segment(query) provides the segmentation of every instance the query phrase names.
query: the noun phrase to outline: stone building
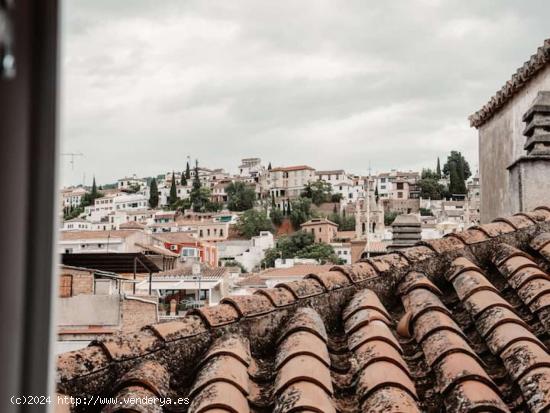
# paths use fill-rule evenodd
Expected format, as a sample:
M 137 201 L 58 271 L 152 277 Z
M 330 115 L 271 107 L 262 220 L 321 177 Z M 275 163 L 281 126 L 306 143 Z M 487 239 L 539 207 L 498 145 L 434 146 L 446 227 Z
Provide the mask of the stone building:
M 321 218 L 314 218 L 302 224 L 301 225 L 301 229 L 312 234 L 316 243 L 331 243 L 336 237 L 338 226 L 337 224 L 327 219 Z
M 544 44 L 480 110 L 469 117 L 471 125 L 477 128 L 479 133 L 479 155 L 481 196 L 480 215 L 482 224 L 488 222 L 500 215 L 507 215 L 521 211 L 532 209 L 535 204 L 548 203 L 550 198 L 550 159 L 548 155 L 550 115 L 550 99 L 548 95 L 550 88 L 550 39 L 546 39 Z

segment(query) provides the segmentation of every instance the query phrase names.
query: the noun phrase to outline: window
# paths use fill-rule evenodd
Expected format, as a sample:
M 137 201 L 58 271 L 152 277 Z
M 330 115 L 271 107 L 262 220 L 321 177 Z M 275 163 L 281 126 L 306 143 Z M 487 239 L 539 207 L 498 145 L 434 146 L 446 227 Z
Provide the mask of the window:
M 404 184 L 401 182 L 396 184 L 396 188 L 399 190 L 403 190 L 404 188 Z
M 398 198 L 403 198 L 403 192 L 398 192 L 397 196 L 398 194 Z
M 65 298 L 73 296 L 72 295 L 72 275 L 68 274 L 62 274 L 60 279 L 60 283 L 59 288 L 60 286 L 59 294 L 61 298 Z

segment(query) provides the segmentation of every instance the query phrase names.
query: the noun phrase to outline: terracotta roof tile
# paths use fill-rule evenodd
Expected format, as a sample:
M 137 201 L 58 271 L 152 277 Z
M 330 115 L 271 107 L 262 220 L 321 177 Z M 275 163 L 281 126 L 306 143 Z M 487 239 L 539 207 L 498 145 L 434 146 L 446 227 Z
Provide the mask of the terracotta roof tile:
M 362 281 L 378 276 L 378 272 L 376 270 L 371 264 L 364 262 L 361 262 L 351 265 L 332 266 L 331 271 L 339 271 L 347 275 L 353 283 L 361 282 Z
M 273 311 L 274 307 L 271 301 L 266 296 L 260 295 L 234 295 L 223 298 L 220 302 L 222 304 L 227 304 L 233 306 L 237 311 L 240 317 L 249 317 L 267 313 Z
M 355 351 L 360 346 L 371 341 L 383 341 L 391 345 L 400 352 L 403 351 L 399 343 L 387 325 L 383 322 L 379 320 L 375 320 L 370 323 L 361 327 L 348 338 L 348 344 L 351 351 Z
M 226 297 L 221 304 L 196 310 L 177 321 L 152 325 L 138 331 L 95 342 L 85 349 L 61 355 L 58 360 L 58 393 L 87 397 L 96 394 L 152 397 L 165 395 L 190 398 L 189 412 L 219 413 L 256 411 L 345 413 L 355 411 L 392 412 L 447 411 L 546 411 L 550 406 L 550 364 L 546 344 L 550 323 L 550 280 L 539 264 L 544 256 L 543 247 L 550 244 L 542 234 L 549 233 L 550 209 L 545 208 L 472 229 L 462 233 L 349 266 L 317 266 L 304 273 L 305 280 L 285 282 L 282 287 L 260 289 L 251 296 Z M 132 409 L 142 412 L 161 411 L 160 406 L 149 406 L 146 410 L 134 405 L 99 407 L 103 410 Z M 489 270 L 494 286 L 483 274 Z
M 198 396 L 193 399 L 189 407 L 189 412 L 202 413 L 213 413 L 217 411 L 221 412 L 242 413 L 246 413 L 250 411 L 246 396 L 234 386 L 228 382 L 219 381 L 205 387 Z
M 441 361 L 434 369 L 436 373 L 436 380 L 438 384 L 438 391 L 444 394 L 452 386 L 459 382 L 467 380 L 473 380 L 481 382 L 496 390 L 498 390 L 488 375 L 478 362 L 468 354 L 458 352 L 449 354 L 441 360 Z
M 304 331 L 298 331 L 288 335 L 284 341 L 279 346 L 277 354 L 275 367 L 278 369 L 286 362 L 290 359 L 299 355 L 308 355 L 317 358 L 328 367 L 330 366 L 330 359 L 326 345 L 326 343 L 317 335 Z
M 203 307 L 191 311 L 190 314 L 196 314 L 200 316 L 210 327 L 216 327 L 220 326 L 234 322 L 239 318 L 239 314 L 235 307 L 231 305 L 227 304 L 220 304 L 220 305 L 208 307 Z
M 311 278 L 285 283 L 280 283 L 275 286 L 286 289 L 289 291 L 298 299 L 310 297 L 318 295 L 325 291 L 324 287 L 316 280 Z
M 404 257 L 409 263 L 413 263 L 425 260 L 431 258 L 437 254 L 430 248 L 426 246 L 420 245 L 396 251 L 396 253 Z
M 329 291 L 345 287 L 351 285 L 351 282 L 348 277 L 339 271 L 327 271 L 317 274 L 310 274 L 305 277 L 307 279 L 312 278 L 318 281 L 325 289 L 325 290 Z
M 509 309 L 504 306 L 497 306 L 486 312 L 482 317 L 477 319 L 476 325 L 485 338 L 487 344 L 492 353 L 499 356 L 509 374 L 514 381 L 519 380 L 519 386 L 526 402 L 532 411 L 542 411 L 548 407 L 550 402 L 550 369 L 548 365 L 550 357 L 544 344 L 538 340 L 517 316 Z M 475 320 L 475 313 L 470 312 Z
M 386 319 L 388 324 L 390 324 L 391 317 L 374 291 L 368 289 L 364 289 L 356 294 L 354 296 L 344 310 L 342 316 L 344 322 L 361 310 L 375 310 L 376 313 L 383 315 L 383 318 Z
M 484 312 L 496 306 L 503 307 L 507 308 L 513 311 L 512 305 L 504 299 L 497 293 L 494 291 L 485 290 L 481 290 L 471 295 L 464 303 L 464 305 L 467 310 L 472 316 L 473 318 L 477 318 L 481 316 Z
M 131 340 L 126 339 L 122 334 L 107 338 L 97 344 L 102 346 L 112 360 L 119 361 L 139 357 L 152 352 L 158 349 L 163 345 L 163 341 L 158 338 L 153 332 L 143 330 L 134 334 Z
M 531 241 L 530 245 L 534 250 L 539 251 L 545 246 L 549 244 L 550 244 L 550 232 L 544 232 L 537 236 Z
M 448 395 L 445 400 L 447 412 L 472 412 L 476 411 L 483 412 L 510 412 L 506 405 L 502 400 L 497 392 L 490 387 L 476 380 L 470 380 L 458 384 Z
M 494 222 L 503 222 L 511 226 L 516 230 L 530 226 L 534 224 L 534 220 L 529 217 L 522 214 L 520 216 L 519 214 L 506 218 L 498 218 L 493 221 Z
M 462 232 L 456 233 L 451 233 L 446 235 L 446 237 L 455 237 L 459 239 L 467 245 L 478 243 L 486 240 L 490 237 L 482 230 L 476 228 L 472 228 Z
M 458 238 L 454 237 L 447 237 L 442 239 L 428 240 L 421 241 L 417 244 L 420 245 L 427 246 L 437 253 L 442 254 L 458 250 L 463 249 L 464 245 L 465 245 L 463 241 Z
M 394 387 L 382 387 L 381 389 L 375 390 L 363 404 L 363 411 L 368 412 L 402 413 L 406 412 L 409 413 L 420 413 L 420 410 L 413 397 L 409 393 Z
M 329 395 L 320 387 L 313 383 L 306 381 L 301 381 L 292 384 L 288 387 L 278 396 L 274 413 L 299 412 L 310 412 L 337 413 Z
M 519 385 L 523 393 L 528 405 L 533 412 L 546 412 L 550 407 L 550 368 L 546 367 L 542 367 L 531 371 L 524 375 L 519 381 Z
M 327 333 L 323 322 L 315 311 L 310 308 L 300 308 L 286 325 L 279 339 L 281 341 L 288 336 L 296 332 L 301 331 L 309 332 L 321 338 L 324 342 L 328 341 Z
M 471 229 L 477 229 L 485 233 L 487 236 L 492 238 L 504 234 L 510 233 L 515 231 L 515 228 L 511 225 L 504 222 L 495 222 L 486 224 L 479 226 L 475 226 Z
M 397 289 L 396 293 L 401 296 L 407 294 L 414 289 L 420 288 L 424 288 L 440 296 L 443 294 L 438 287 L 424 275 L 421 273 L 412 271 L 408 273 L 403 279 L 400 283 Z
M 156 361 L 144 361 L 134 368 L 124 374 L 115 387 L 115 391 L 119 390 L 130 385 L 138 385 L 147 389 L 158 397 L 167 397 L 169 393 L 169 383 L 170 377 L 169 373 L 165 367 Z
M 374 267 L 378 273 L 383 273 L 391 271 L 397 271 L 404 267 L 408 266 L 408 262 L 406 258 L 396 253 L 389 253 L 366 260 Z
M 294 303 L 296 299 L 291 291 L 283 288 L 277 287 L 274 288 L 259 289 L 255 291 L 254 295 L 263 295 L 267 297 L 275 307 L 282 307 L 287 306 Z
M 357 391 L 359 396 L 363 400 L 367 398 L 376 390 L 383 387 L 394 387 L 404 390 L 416 399 L 417 397 L 415 386 L 409 375 L 393 362 L 383 361 L 368 365 L 358 375 Z
M 149 328 L 153 331 L 163 340 L 167 342 L 178 340 L 186 337 L 190 337 L 207 331 L 206 327 L 199 317 L 191 315 L 177 321 L 173 321 L 151 325 Z

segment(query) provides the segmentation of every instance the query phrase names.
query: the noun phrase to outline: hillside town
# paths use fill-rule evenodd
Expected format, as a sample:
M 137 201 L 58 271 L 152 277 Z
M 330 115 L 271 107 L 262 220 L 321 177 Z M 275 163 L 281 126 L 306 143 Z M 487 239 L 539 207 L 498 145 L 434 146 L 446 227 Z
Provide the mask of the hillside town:
M 301 278 L 319 269 L 338 264 L 353 264 L 360 260 L 412 245 L 423 239 L 435 239 L 449 233 L 463 230 L 479 223 L 479 177 L 471 172 L 468 163 L 459 152 L 452 151 L 443 164 L 437 158 L 434 170 L 426 169 L 420 172 L 393 170 L 376 174 L 357 175 L 343 170 L 319 170 L 307 165 L 273 166 L 259 158 L 243 158 L 233 173 L 186 162 L 181 171 L 170 171 L 154 177 L 125 176 L 110 184 L 97 184 L 65 188 L 60 192 L 63 218 L 57 248 L 62 255 L 61 296 L 69 299 L 61 314 L 68 317 L 60 333 L 65 348 L 86 343 L 96 335 L 116 330 L 119 325 L 88 330 L 89 326 L 103 325 L 103 314 L 95 311 L 95 305 L 108 308 L 104 302 L 92 304 L 97 297 L 79 297 L 75 281 L 86 279 L 88 295 L 102 290 L 117 295 L 128 293 L 123 301 L 131 302 L 132 315 L 124 315 L 125 323 L 134 317 L 143 318 L 140 323 L 180 317 L 190 309 L 205 305 L 215 305 L 227 294 L 250 294 L 258 288 L 272 287 L 280 282 Z M 71 319 L 82 300 L 90 301 L 90 320 Z

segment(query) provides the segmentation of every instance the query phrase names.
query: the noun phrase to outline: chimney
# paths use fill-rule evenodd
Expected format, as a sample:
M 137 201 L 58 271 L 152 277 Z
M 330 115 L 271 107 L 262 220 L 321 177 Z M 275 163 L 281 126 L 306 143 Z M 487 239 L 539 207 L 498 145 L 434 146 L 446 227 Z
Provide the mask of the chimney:
M 527 152 L 527 156 L 546 155 L 550 155 L 550 91 L 539 91 L 537 96 L 531 106 L 523 116 L 523 120 L 526 124 L 523 134 L 527 139 L 524 148 Z
M 394 250 L 413 246 L 421 240 L 421 224 L 418 218 L 415 215 L 409 214 L 407 215 L 401 215 L 397 216 L 392 224 L 392 244 L 387 248 L 390 250 Z

